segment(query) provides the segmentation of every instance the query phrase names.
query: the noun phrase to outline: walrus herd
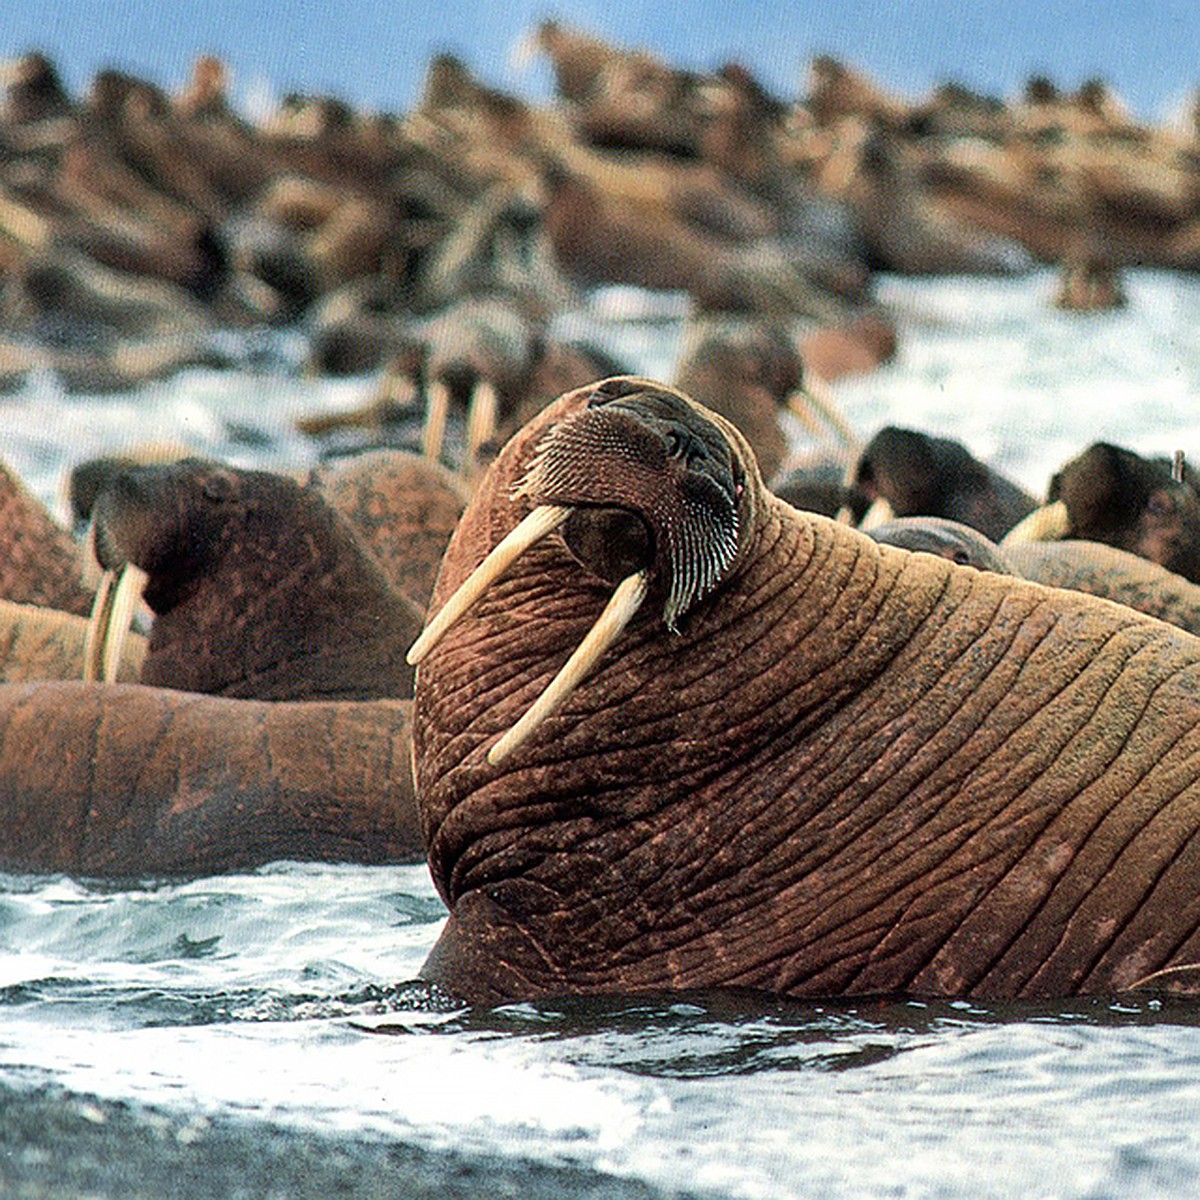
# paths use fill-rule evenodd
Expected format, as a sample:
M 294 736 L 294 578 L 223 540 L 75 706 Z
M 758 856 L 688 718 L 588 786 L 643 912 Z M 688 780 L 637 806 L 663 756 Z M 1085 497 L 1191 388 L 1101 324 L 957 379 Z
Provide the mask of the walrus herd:
M 92 504 L 90 541 L 102 569 L 141 572 L 152 624 L 92 683 L 76 673 L 90 638 L 105 663 L 106 624 L 59 612 L 48 666 L 20 666 L 46 605 L 8 605 L 7 681 L 0 686 L 0 867 L 124 878 L 204 874 L 284 858 L 427 863 L 451 914 L 424 974 L 472 1003 L 571 993 L 738 987 L 802 996 L 882 993 L 1009 998 L 1185 986 L 1200 949 L 1200 903 L 1192 860 L 1200 816 L 1200 642 L 1173 625 L 1197 586 L 1148 558 L 1095 542 L 1002 540 L 938 516 L 906 518 L 871 530 L 789 505 L 766 488 L 751 445 L 734 423 L 667 383 L 622 375 L 567 392 L 516 432 L 466 501 L 442 467 L 384 451 L 302 483 L 198 460 L 115 467 Z M 1191 484 L 1103 447 L 1068 463 L 1056 482 L 1097 463 L 1163 485 L 1183 511 Z M 400 591 L 394 558 L 431 559 L 442 560 L 427 612 Z M 49 539 L 47 563 L 61 574 L 61 541 Z M 1144 529 L 1146 512 L 1134 506 L 1125 524 Z M 966 471 L 990 495 L 992 478 Z
M 1200 238 L 1196 134 L 1138 126 L 1098 80 L 1069 95 L 1038 79 L 1009 104 L 950 85 L 908 104 L 832 58 L 814 60 L 807 97 L 785 104 L 736 63 L 694 73 L 546 20 L 530 36 L 557 79 L 554 103 L 540 106 L 485 86 L 450 54 L 432 60 L 416 107 L 400 116 L 357 113 L 332 97 L 292 97 L 256 123 L 235 112 L 222 64 L 205 58 L 178 95 L 112 70 L 72 98 L 47 57 L 27 54 L 0 77 L 0 389 L 49 370 L 68 391 L 119 390 L 190 365 L 238 365 L 221 333 L 303 325 L 306 372 L 377 375 L 376 391 L 359 408 L 296 415 L 325 461 L 305 479 L 195 458 L 175 444 L 80 465 L 69 491 L 72 534 L 0 463 L 0 869 L 132 880 L 253 868 L 276 859 L 427 864 L 450 915 L 423 973 L 471 1003 L 563 994 L 734 987 L 805 997 L 879 993 L 1006 998 L 1190 987 L 1200 958 L 1200 487 L 1185 460 L 1149 460 L 1106 442 L 1084 448 L 1034 497 L 948 437 L 892 424 L 862 438 L 832 400 L 828 381 L 876 368 L 897 353 L 897 326 L 874 293 L 876 271 L 1012 273 L 1058 264 L 1061 308 L 1092 311 L 1126 303 L 1119 270 L 1134 263 L 1194 270 Z M 685 306 L 673 377 L 645 379 L 569 330 L 599 284 L 678 291 Z

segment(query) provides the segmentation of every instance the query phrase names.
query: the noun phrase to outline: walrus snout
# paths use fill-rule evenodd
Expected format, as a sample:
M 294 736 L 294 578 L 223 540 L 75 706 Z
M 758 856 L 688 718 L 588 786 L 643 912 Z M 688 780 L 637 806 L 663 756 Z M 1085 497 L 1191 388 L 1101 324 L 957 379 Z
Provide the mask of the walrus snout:
M 540 445 L 519 491 L 534 503 L 575 509 L 602 508 L 621 509 L 639 516 L 651 532 L 653 557 L 636 565 L 665 593 L 663 621 L 673 633 L 681 617 L 717 586 L 738 555 L 739 501 L 745 485 L 736 456 L 721 430 L 683 395 L 647 382 L 629 391 L 630 380 L 618 380 L 614 389 L 606 383 L 593 394 L 588 407 L 554 427 Z

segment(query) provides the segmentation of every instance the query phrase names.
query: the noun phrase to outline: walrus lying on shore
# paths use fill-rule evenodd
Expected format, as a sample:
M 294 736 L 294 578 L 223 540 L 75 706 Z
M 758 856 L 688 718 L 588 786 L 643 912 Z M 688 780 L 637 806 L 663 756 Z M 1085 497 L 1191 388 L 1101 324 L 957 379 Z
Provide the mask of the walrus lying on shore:
M 413 735 L 418 798 L 432 876 L 452 913 L 423 974 L 477 1003 L 556 994 L 736 986 L 800 996 L 881 993 L 992 997 L 1049 997 L 1166 984 L 1200 957 L 1200 640 L 1119 606 L 880 545 L 833 521 L 794 510 L 768 494 L 737 430 L 675 390 L 643 379 L 616 379 L 565 395 L 511 441 L 477 491 L 446 553 L 427 630 L 418 643 Z

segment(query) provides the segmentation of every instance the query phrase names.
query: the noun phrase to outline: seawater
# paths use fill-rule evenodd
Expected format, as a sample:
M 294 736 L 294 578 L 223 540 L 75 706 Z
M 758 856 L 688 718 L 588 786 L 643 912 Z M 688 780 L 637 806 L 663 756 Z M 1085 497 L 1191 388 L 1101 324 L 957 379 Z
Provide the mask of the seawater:
M 85 1125 L 132 1119 L 141 1139 L 166 1126 L 172 1153 L 201 1154 L 223 1128 L 296 1138 L 295 1146 L 384 1146 L 455 1163 L 461 1194 L 533 1194 L 542 1171 L 573 1171 L 559 1193 L 776 1199 L 808 1197 L 1190 1197 L 1200 1174 L 1200 1006 L 1157 999 L 995 1006 L 905 1001 L 804 1004 L 738 994 L 578 1000 L 468 1011 L 415 979 L 446 915 L 424 868 L 277 864 L 249 873 L 193 880 L 103 883 L 52 876 L 0 876 L 0 1194 L 36 1195 L 38 1172 L 79 1151 L 80 1135 L 46 1136 L 29 1155 L 3 1132 L 35 1104 L 71 1111 Z M 866 434 L 888 421 L 954 436 L 1037 492 L 1057 466 L 1093 440 L 1113 440 L 1144 452 L 1200 454 L 1200 282 L 1147 272 L 1130 276 L 1128 309 L 1082 319 L 1053 311 L 1049 274 L 1017 280 L 882 280 L 879 292 L 900 318 L 901 351 L 894 365 L 836 389 L 849 417 Z M 277 349 L 276 364 L 229 373 L 193 372 L 131 396 L 70 397 L 47 377 L 0 401 L 0 454 L 54 504 L 68 463 L 149 436 L 172 436 L 245 465 L 306 466 L 317 452 L 291 429 L 296 414 L 356 404 L 372 380 L 303 381 Z M 680 327 L 667 311 L 633 321 L 598 308 L 575 319 L 639 372 L 668 374 Z M 260 1180 L 227 1187 L 211 1177 L 210 1195 L 287 1195 Z M 153 1194 L 112 1182 L 88 1194 Z M 168 1150 L 150 1137 L 150 1157 Z

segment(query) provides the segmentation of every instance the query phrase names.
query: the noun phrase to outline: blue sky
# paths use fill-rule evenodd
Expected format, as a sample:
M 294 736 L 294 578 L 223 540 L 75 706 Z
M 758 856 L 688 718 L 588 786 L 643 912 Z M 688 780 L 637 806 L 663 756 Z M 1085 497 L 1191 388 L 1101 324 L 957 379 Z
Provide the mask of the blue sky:
M 556 5 L 528 0 L 358 2 L 347 0 L 282 0 L 273 4 L 235 0 L 6 0 L 0 28 L 0 55 L 6 58 L 35 47 L 51 54 L 76 92 L 101 67 L 117 65 L 173 87 L 185 77 L 194 54 L 215 51 L 234 69 L 235 93 L 243 99 L 292 91 L 330 92 L 374 109 L 400 111 L 412 106 L 428 57 L 442 49 L 455 50 L 485 80 L 527 96 L 545 95 L 548 75 L 538 68 L 518 72 L 508 58 L 518 36 L 548 14 L 589 29 L 621 45 L 649 47 L 676 64 L 709 69 L 731 58 L 738 58 L 785 99 L 803 94 L 806 63 L 816 53 L 833 53 L 914 98 L 942 80 L 955 79 L 996 95 L 1012 95 L 1032 72 L 1045 73 L 1070 88 L 1093 74 L 1107 78 L 1140 116 L 1154 118 L 1176 107 L 1200 84 L 1200 4 L 1195 0 L 914 0 L 905 4 L 844 0 L 817 4 L 796 0 L 712 0 L 681 4 L 663 0 L 564 0 Z

